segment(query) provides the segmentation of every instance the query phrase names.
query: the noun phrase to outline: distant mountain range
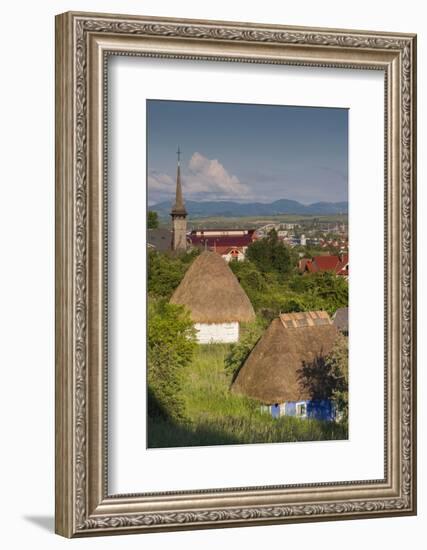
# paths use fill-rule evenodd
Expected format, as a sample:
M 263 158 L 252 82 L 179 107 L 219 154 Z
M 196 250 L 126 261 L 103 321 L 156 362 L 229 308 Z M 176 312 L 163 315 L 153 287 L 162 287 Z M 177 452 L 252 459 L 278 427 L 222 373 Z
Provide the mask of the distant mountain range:
M 305 205 L 293 200 L 281 199 L 268 204 L 264 203 L 239 203 L 231 201 L 213 201 L 199 202 L 190 200 L 185 203 L 187 211 L 191 217 L 205 217 L 220 216 L 224 217 L 255 216 L 270 216 L 282 214 L 307 215 L 317 215 L 348 214 L 348 202 L 319 202 L 308 205 Z M 171 208 L 171 203 L 168 201 L 164 201 L 157 204 L 150 206 L 149 210 L 156 211 L 160 217 L 165 217 L 169 215 Z

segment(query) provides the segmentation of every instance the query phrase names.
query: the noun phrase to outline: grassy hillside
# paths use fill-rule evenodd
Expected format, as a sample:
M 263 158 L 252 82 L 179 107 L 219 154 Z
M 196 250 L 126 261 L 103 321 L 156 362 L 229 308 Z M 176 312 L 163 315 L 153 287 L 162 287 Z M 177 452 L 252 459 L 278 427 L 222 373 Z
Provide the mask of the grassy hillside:
M 229 349 L 229 345 L 219 344 L 198 346 L 192 362 L 184 374 L 185 421 L 179 422 L 167 420 L 148 418 L 148 447 L 164 447 L 283 442 L 347 439 L 347 433 L 342 426 L 332 423 L 288 417 L 273 419 L 270 415 L 261 413 L 257 402 L 229 392 L 230 380 L 224 369 L 224 358 Z

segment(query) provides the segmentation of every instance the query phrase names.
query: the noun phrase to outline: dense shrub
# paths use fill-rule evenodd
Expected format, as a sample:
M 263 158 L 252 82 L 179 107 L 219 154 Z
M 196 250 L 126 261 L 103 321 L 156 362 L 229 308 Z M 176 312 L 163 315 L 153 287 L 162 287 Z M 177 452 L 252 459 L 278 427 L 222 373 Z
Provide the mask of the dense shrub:
M 185 369 L 191 362 L 196 344 L 193 324 L 188 314 L 182 306 L 170 304 L 163 300 L 150 300 L 148 310 L 148 416 L 159 416 L 177 420 L 185 418 L 182 386 Z

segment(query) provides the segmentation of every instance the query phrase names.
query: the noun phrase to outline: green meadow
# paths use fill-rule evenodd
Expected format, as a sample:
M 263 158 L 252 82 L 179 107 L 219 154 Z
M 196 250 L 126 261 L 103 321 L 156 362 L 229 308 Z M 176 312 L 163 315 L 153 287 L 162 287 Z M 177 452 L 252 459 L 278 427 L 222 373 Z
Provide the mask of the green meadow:
M 272 418 L 269 414 L 261 412 L 259 403 L 242 396 L 230 393 L 231 375 L 224 369 L 224 360 L 231 346 L 224 344 L 197 345 L 191 364 L 186 366 L 182 375 L 183 414 L 180 420 L 158 417 L 148 417 L 148 444 L 149 448 L 188 446 L 309 441 L 334 440 L 347 439 L 347 431 L 344 425 L 328 422 L 290 417 Z

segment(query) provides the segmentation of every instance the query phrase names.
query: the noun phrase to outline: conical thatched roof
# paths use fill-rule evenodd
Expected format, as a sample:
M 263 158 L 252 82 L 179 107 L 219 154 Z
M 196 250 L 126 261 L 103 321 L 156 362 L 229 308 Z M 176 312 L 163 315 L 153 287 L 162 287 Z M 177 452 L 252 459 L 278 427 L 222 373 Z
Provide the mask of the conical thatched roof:
M 308 399 L 312 397 L 302 385 L 300 379 L 302 367 L 306 364 L 310 364 L 329 354 L 337 338 L 338 332 L 326 312 L 310 312 L 283 315 L 273 320 L 268 328 L 256 345 L 240 370 L 232 386 L 232 391 L 240 393 L 267 404 L 290 402 Z
M 171 303 L 184 305 L 189 309 L 192 320 L 196 323 L 206 323 L 247 322 L 255 319 L 254 310 L 248 297 L 224 259 L 216 252 L 205 251 L 196 258 L 186 273 L 183 279 L 171 298 Z

